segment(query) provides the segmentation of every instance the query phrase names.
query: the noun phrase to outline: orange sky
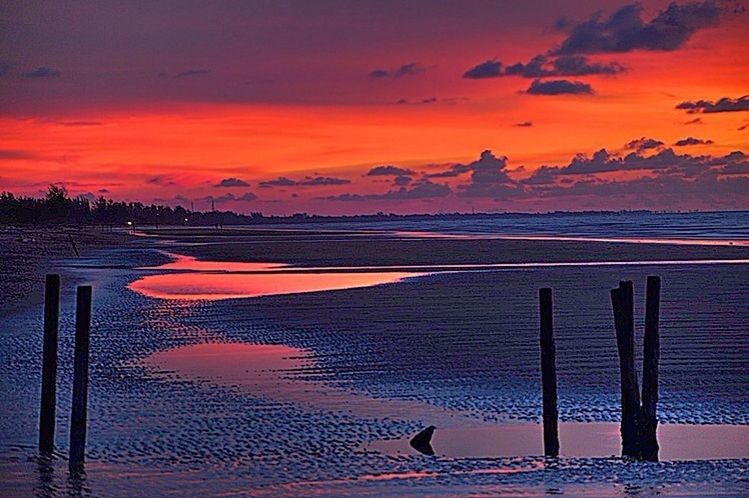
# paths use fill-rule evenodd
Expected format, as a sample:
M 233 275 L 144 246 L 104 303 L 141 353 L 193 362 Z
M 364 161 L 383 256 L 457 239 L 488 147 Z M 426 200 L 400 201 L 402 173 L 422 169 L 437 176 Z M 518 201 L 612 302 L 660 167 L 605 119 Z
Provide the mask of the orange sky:
M 110 36 L 106 11 L 83 26 L 61 24 L 58 42 L 9 36 L 2 44 L 0 142 L 0 190 L 35 195 L 50 183 L 64 183 L 72 194 L 103 195 L 117 199 L 176 204 L 191 200 L 199 210 L 209 207 L 209 198 L 220 199 L 218 208 L 284 214 L 301 211 L 331 214 L 383 211 L 410 212 L 509 210 L 656 208 L 703 209 L 749 208 L 749 193 L 739 185 L 704 199 L 692 192 L 678 201 L 621 195 L 541 195 L 530 191 L 507 198 L 462 196 L 461 186 L 471 182 L 471 172 L 456 177 L 425 180 L 424 175 L 476 160 L 483 149 L 508 158 L 506 170 L 513 181 L 521 181 L 542 165 L 566 166 L 577 153 L 589 155 L 600 149 L 625 155 L 624 144 L 644 136 L 664 142 L 660 148 L 641 152 L 645 157 L 688 137 L 710 140 L 711 144 L 674 148 L 676 154 L 723 156 L 737 150 L 747 152 L 749 112 L 688 113 L 674 107 L 682 101 L 737 99 L 749 93 L 749 36 L 744 12 L 722 13 L 718 25 L 699 29 L 675 50 L 633 50 L 589 54 L 590 61 L 617 62 L 627 69 L 619 74 L 542 78 L 583 82 L 591 86 L 592 94 L 531 95 L 525 92 L 534 79 L 510 76 L 472 80 L 460 76 L 475 64 L 495 58 L 507 65 L 526 60 L 561 43 L 568 34 L 551 29 L 551 19 L 567 15 L 581 22 L 592 16 L 595 8 L 580 12 L 568 3 L 545 15 L 545 20 L 514 24 L 512 29 L 447 30 L 444 36 L 433 30 L 442 20 L 398 32 L 403 50 L 373 46 L 369 36 L 336 54 L 334 36 L 315 45 L 313 34 L 306 54 L 296 39 L 292 48 L 282 46 L 283 34 L 271 33 L 278 54 L 258 54 L 258 67 L 268 66 L 268 78 L 252 72 L 253 53 L 235 57 L 231 49 L 239 41 L 230 36 L 191 54 L 187 47 L 167 46 L 162 63 L 131 39 L 160 27 L 122 24 Z M 260 183 L 282 176 L 298 182 L 319 176 L 350 180 L 341 185 L 264 187 Z M 409 184 L 394 186 L 392 176 L 365 176 L 376 165 L 393 165 L 412 170 Z M 423 180 L 447 185 L 450 194 L 410 198 L 408 191 Z M 5 14 L 4 23 L 51 22 L 36 12 L 18 7 Z M 419 62 L 419 73 L 375 79 L 367 75 L 376 68 L 392 71 L 409 62 Z M 218 27 L 187 16 L 181 22 L 211 39 Z M 624 181 L 654 173 L 640 170 L 600 174 L 595 178 Z M 76 54 L 76 44 L 89 41 L 103 36 L 102 48 Z M 642 16 L 645 23 L 667 5 L 661 2 L 649 2 Z M 343 194 L 370 196 L 353 203 L 322 199 Z M 225 178 L 240 178 L 248 187 L 215 188 Z M 259 197 L 251 202 L 221 199 L 229 193 L 238 198 L 248 191 Z M 512 16 L 528 20 L 534 7 L 513 10 Z M 625 4 L 612 2 L 604 11 L 603 18 Z M 286 75 L 276 67 L 280 60 L 295 69 Z M 57 74 L 32 74 L 36 68 L 47 68 Z M 376 197 L 403 188 L 403 196 Z M 475 2 L 476 17 L 488 4 Z M 374 31 L 388 16 L 371 21 Z M 369 21 L 355 16 L 365 29 Z M 280 21 L 269 14 L 266 24 Z M 493 11 L 499 27 L 503 16 Z M 164 73 L 152 74 L 159 63 Z

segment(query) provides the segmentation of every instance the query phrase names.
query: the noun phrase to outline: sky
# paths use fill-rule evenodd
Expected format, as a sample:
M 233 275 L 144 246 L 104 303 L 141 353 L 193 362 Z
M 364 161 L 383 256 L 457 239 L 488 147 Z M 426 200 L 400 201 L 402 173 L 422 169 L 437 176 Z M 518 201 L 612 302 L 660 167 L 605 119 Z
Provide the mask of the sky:
M 285 215 L 300 212 L 321 214 L 414 213 L 630 209 L 705 210 L 749 209 L 749 1 L 647 1 L 531 0 L 523 2 L 487 0 L 158 1 L 4 2 L 0 7 L 0 191 L 37 196 L 52 183 L 65 186 L 71 195 L 194 207 Z

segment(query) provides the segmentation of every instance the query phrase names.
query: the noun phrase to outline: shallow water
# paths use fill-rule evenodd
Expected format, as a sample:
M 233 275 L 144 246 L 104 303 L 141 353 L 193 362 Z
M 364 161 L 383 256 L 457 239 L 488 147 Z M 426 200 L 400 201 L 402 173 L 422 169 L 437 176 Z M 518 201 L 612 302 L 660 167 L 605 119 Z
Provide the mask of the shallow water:
M 543 430 L 540 424 L 518 423 L 472 427 L 456 427 L 438 428 L 433 436 L 432 445 L 437 455 L 455 458 L 486 458 L 543 455 Z M 658 440 L 662 449 L 659 455 L 661 461 L 749 458 L 749 426 L 717 425 L 661 424 L 658 428 Z M 593 422 L 589 423 L 563 423 L 559 425 L 560 457 L 607 457 L 618 456 L 621 452 L 620 428 L 618 423 Z M 419 454 L 409 445 L 410 435 L 398 439 L 379 441 L 366 445 L 367 448 L 390 454 Z
M 51 462 L 52 472 L 40 471 L 34 456 L 38 395 L 41 324 L 40 308 L 3 317 L 6 328 L 0 339 L 0 468 L 8 496 L 76 494 L 86 496 L 150 494 L 154 496 L 259 495 L 436 495 L 475 494 L 535 496 L 561 492 L 576 496 L 619 496 L 630 493 L 733 495 L 749 492 L 749 459 L 640 463 L 611 458 L 569 456 L 550 462 L 539 456 L 488 457 L 425 456 L 367 449 L 380 441 L 402 441 L 437 420 L 436 442 L 445 450 L 450 432 L 497 426 L 506 416 L 535 423 L 540 415 L 537 338 L 537 288 L 547 285 L 554 288 L 561 421 L 609 423 L 618 421 L 618 373 L 608 290 L 624 277 L 635 280 L 638 318 L 645 275 L 655 272 L 663 277 L 660 421 L 696 424 L 748 424 L 748 283 L 747 264 L 520 267 L 488 271 L 436 273 L 387 285 L 226 300 L 155 299 L 126 289 L 134 280 L 163 272 L 173 274 L 197 271 L 188 267 L 154 270 L 169 261 L 160 251 L 143 249 L 101 251 L 61 266 L 64 281 L 60 345 L 58 450 L 65 455 L 70 402 L 74 283 L 95 284 L 91 352 L 91 394 L 87 476 L 82 485 L 71 481 L 62 457 Z M 225 266 L 213 263 L 199 273 L 221 275 Z M 678 440 L 670 439 L 663 455 L 677 448 Z M 287 267 L 248 270 L 285 273 Z M 562 452 L 574 450 L 562 433 Z

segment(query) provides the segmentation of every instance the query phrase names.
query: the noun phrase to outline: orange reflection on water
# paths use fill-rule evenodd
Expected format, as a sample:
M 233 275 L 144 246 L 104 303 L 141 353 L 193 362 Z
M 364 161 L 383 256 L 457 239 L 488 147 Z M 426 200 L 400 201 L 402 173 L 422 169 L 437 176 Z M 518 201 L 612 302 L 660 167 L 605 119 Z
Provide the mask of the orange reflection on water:
M 148 267 L 145 269 L 152 269 L 176 271 L 189 271 L 222 272 L 257 271 L 277 269 L 288 266 L 282 263 L 252 262 L 237 262 L 211 261 L 199 260 L 195 257 L 177 254 L 163 251 L 163 253 L 173 259 L 171 262 L 154 267 Z
M 421 273 L 391 271 L 375 272 L 325 271 L 290 271 L 284 263 L 200 261 L 193 257 L 167 253 L 174 261 L 155 267 L 144 268 L 169 271 L 170 273 L 149 275 L 142 277 L 128 285 L 129 289 L 151 298 L 186 300 L 215 300 L 325 291 L 367 287 L 389 283 L 395 283 L 407 278 L 422 275 Z
M 175 273 L 144 276 L 128 285 L 130 289 L 151 298 L 187 300 L 215 300 L 325 291 L 365 287 L 388 283 L 398 282 L 405 278 L 418 276 L 418 273 L 392 272 L 343 273 L 286 273 L 239 274 L 229 273 Z

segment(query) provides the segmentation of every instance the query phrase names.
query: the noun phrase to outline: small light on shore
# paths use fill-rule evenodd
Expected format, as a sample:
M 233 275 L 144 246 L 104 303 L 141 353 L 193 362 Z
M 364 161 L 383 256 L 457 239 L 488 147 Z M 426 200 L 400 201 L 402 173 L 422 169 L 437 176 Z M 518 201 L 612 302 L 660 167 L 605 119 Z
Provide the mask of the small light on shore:
M 184 221 L 187 222 L 188 222 L 188 218 L 185 218 Z
M 127 221 L 127 225 L 130 226 L 134 225 L 133 224 L 133 222 L 131 221 Z

